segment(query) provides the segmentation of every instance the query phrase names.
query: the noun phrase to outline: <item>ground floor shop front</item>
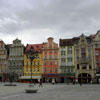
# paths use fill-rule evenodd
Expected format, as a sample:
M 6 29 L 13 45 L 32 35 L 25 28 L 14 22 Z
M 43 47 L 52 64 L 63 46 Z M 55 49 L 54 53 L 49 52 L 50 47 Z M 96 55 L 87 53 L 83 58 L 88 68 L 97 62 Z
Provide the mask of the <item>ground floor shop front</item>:
M 60 83 L 71 83 L 75 82 L 75 73 L 60 73 Z
M 56 83 L 60 82 L 59 81 L 59 74 L 42 74 L 42 78 L 43 82 L 50 83 L 53 81 L 51 80 L 55 80 Z
M 0 76 L 0 82 L 5 82 L 9 80 L 9 74 L 7 73 L 1 73 Z
M 30 83 L 32 80 L 32 83 L 37 83 L 41 80 L 39 79 L 42 79 L 41 75 L 35 76 L 37 75 L 30 77 L 32 76 L 22 76 L 19 78 L 19 82 L 26 83 Z

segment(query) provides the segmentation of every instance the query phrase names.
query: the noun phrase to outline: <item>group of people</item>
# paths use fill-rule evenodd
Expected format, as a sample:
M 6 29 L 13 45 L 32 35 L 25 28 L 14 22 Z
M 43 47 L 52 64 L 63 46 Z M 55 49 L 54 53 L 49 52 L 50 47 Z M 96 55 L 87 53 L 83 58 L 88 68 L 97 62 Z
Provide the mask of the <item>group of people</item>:
M 38 79 L 39 85 L 39 87 L 43 87 L 42 83 L 42 79 L 40 79 L 39 81 Z M 55 85 L 53 84 L 58 83 L 54 80 L 56 79 L 52 79 L 52 84 Z M 34 82 L 34 86 L 36 84 L 35 80 Z

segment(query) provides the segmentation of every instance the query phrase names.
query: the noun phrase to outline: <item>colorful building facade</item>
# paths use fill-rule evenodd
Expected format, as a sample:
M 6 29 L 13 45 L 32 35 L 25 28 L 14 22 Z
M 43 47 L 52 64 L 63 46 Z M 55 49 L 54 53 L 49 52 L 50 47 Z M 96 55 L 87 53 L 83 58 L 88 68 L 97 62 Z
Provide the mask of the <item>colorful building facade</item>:
M 59 59 L 60 63 L 59 61 L 60 75 L 60 81 L 61 83 L 68 82 L 74 82 L 75 75 L 75 71 L 74 67 L 75 69 L 74 60 L 74 43 L 73 39 L 60 39 L 59 43 L 60 47 L 59 45 L 59 49 L 60 61 Z
M 21 40 L 17 39 L 16 39 L 12 42 L 14 43 L 10 45 L 9 50 L 8 64 L 8 68 L 9 74 L 10 74 L 15 78 L 12 80 L 17 81 L 18 81 L 21 75 L 22 77 L 24 73 L 24 46 L 21 42 Z
M 93 44 L 94 58 L 94 65 L 95 75 L 95 79 L 97 80 L 94 80 L 98 83 L 100 83 L 99 81 L 100 79 L 100 30 L 98 31 L 97 32 L 95 35 L 91 35 L 91 36 L 93 40 Z
M 92 44 L 93 42 L 90 36 L 86 36 L 82 34 L 81 36 L 73 38 L 74 42 L 74 46 L 75 58 L 74 57 L 75 61 L 75 76 L 77 81 L 80 82 L 85 83 L 89 83 L 94 80 L 95 76 L 95 72 L 94 59 L 93 44 Z
M 31 47 L 33 47 L 35 51 L 38 51 L 38 57 L 33 60 L 32 63 L 32 78 L 33 82 L 38 82 L 42 77 L 42 44 L 28 44 L 26 47 L 24 55 L 24 76 L 21 77 L 22 80 L 28 82 L 30 81 L 31 77 L 31 62 L 29 58 L 27 58 L 26 53 L 29 49 L 30 50 Z
M 8 62 L 7 51 L 5 43 L 1 40 L 0 43 L 0 81 L 7 81 L 8 67 Z
M 50 37 L 49 39 L 48 37 L 48 42 L 43 43 L 42 53 L 43 57 L 43 72 L 42 76 L 43 82 L 52 82 L 53 78 L 56 82 L 59 82 L 59 51 L 58 44 L 54 42 L 52 37 Z

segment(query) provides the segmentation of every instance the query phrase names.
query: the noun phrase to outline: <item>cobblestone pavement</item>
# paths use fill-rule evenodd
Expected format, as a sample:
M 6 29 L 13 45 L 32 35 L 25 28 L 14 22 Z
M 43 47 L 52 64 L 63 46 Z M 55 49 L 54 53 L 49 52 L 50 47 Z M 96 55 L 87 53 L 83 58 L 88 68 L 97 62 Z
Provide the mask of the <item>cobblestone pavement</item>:
M 63 100 L 61 99 L 66 100 L 100 100 L 100 85 L 95 85 L 91 84 L 93 85 L 86 84 L 81 86 L 78 84 L 74 85 L 70 84 L 71 85 L 63 84 L 58 84 L 54 85 L 50 84 L 43 84 L 43 87 L 39 87 L 39 84 L 37 84 L 32 88 L 38 89 L 38 92 L 37 93 L 33 93 L 29 94 L 25 92 L 25 89 L 27 89 L 29 84 L 19 83 L 14 83 L 18 86 L 4 86 L 4 83 L 0 83 L 0 100 Z

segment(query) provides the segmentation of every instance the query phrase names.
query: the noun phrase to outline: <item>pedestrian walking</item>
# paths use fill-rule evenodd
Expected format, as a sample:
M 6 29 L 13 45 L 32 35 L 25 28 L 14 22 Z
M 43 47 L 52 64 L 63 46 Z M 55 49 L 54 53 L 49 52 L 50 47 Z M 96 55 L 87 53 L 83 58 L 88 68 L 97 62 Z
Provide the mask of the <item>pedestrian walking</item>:
M 40 82 L 39 87 L 41 86 L 42 88 L 42 80 L 40 78 Z
M 35 86 L 36 83 L 35 80 L 33 81 Z
M 54 86 L 55 82 L 55 81 L 56 80 L 52 79 L 52 83 Z
M 82 82 L 80 82 L 80 86 L 82 86 Z
M 93 84 L 93 81 L 91 79 L 90 83 Z

